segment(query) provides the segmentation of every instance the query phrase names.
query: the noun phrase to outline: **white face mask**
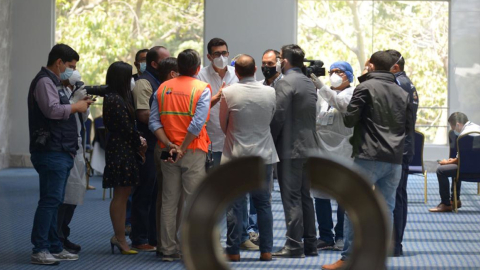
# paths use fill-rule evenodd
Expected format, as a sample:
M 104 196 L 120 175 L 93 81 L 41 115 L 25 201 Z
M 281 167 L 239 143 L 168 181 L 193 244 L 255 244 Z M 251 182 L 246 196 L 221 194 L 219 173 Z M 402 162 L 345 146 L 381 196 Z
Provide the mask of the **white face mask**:
M 74 70 L 71 76 L 68 78 L 70 85 L 75 85 L 76 82 L 81 81 L 81 76 L 78 70 Z
M 215 66 L 216 67 L 220 69 L 224 69 L 228 64 L 228 57 L 220 56 L 221 57 L 214 58 L 213 63 Z
M 131 78 L 131 90 L 132 92 L 135 86 L 135 82 L 134 78 Z
M 330 76 L 330 82 L 332 87 L 336 88 L 340 86 L 343 82 L 343 81 L 342 77 L 335 73 Z
M 280 59 L 277 59 L 276 66 L 276 72 L 278 73 L 282 73 L 281 63 Z

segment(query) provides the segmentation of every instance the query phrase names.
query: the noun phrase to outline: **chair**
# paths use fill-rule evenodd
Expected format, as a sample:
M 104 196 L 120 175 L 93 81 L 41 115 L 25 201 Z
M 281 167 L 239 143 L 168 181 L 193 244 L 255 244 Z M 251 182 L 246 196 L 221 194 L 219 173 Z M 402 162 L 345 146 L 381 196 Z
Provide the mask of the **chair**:
M 475 182 L 480 183 L 480 140 L 480 132 L 469 132 L 458 137 L 457 141 L 458 157 L 458 164 L 457 175 L 454 180 L 454 195 L 453 193 L 454 201 L 454 211 L 458 213 L 458 208 L 456 183 L 459 181 L 470 182 Z
M 427 172 L 425 169 L 423 159 L 423 153 L 425 137 L 424 134 L 418 131 L 415 131 L 414 140 L 415 147 L 413 159 L 409 165 L 409 170 L 408 174 L 418 174 L 423 175 L 424 179 L 424 199 L 425 205 L 427 202 Z

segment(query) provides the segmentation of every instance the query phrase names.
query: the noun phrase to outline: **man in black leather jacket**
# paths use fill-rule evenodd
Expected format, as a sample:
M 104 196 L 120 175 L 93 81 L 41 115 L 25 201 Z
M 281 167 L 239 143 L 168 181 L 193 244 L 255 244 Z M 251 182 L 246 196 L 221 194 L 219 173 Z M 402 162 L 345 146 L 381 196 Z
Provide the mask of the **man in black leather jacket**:
M 368 72 L 359 78 L 360 84 L 356 87 L 344 118 L 345 127 L 354 127 L 354 134 L 351 139 L 353 150 L 352 156 L 356 165 L 362 168 L 365 175 L 382 195 L 386 199 L 391 221 L 394 213 L 396 190 L 400 181 L 405 135 L 409 133 L 413 126 L 411 107 L 409 100 L 409 96 L 401 87 L 397 85 L 395 76 L 390 71 L 390 67 L 397 61 L 388 52 L 380 51 L 373 54 L 366 66 Z M 352 252 L 353 227 L 346 212 L 345 219 L 344 240 L 345 244 L 341 259 L 333 264 L 323 266 L 322 269 L 341 269 Z

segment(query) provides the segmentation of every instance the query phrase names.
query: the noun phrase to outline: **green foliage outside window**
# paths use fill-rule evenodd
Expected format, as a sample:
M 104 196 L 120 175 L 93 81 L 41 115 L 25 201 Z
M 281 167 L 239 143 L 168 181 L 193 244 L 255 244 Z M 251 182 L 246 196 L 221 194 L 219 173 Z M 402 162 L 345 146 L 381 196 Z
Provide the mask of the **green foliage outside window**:
M 446 144 L 447 109 L 448 39 L 448 2 L 429 1 L 317 1 L 299 0 L 298 13 L 298 43 L 305 51 L 308 59 L 320 59 L 324 61 L 327 69 L 334 62 L 340 60 L 349 61 L 354 69 L 355 77 L 360 75 L 365 62 L 372 53 L 379 50 L 395 49 L 402 53 L 406 60 L 405 71 L 412 80 L 417 89 L 420 100 L 420 108 L 417 114 L 417 129 L 425 133 L 426 137 L 426 143 Z

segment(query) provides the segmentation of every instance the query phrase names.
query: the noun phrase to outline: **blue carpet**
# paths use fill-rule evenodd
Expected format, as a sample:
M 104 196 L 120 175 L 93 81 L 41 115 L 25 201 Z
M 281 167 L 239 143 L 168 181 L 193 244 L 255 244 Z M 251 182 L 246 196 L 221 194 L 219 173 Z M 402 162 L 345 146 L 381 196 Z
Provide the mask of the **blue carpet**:
M 463 206 L 458 213 L 449 213 L 431 214 L 427 209 L 439 203 L 438 186 L 435 174 L 429 174 L 429 183 L 428 188 L 429 202 L 426 206 L 423 202 L 423 178 L 416 176 L 410 176 L 408 189 L 409 199 L 409 217 L 404 239 L 404 256 L 399 258 L 389 258 L 388 269 L 480 269 L 480 196 L 476 195 L 477 187 L 475 183 L 462 183 L 462 200 Z M 182 262 L 165 263 L 155 257 L 154 253 L 143 253 L 133 256 L 110 255 L 109 239 L 113 233 L 108 212 L 110 199 L 102 200 L 101 177 L 93 177 L 90 183 L 98 188 L 87 192 L 85 204 L 78 207 L 71 225 L 72 231 L 71 240 L 81 245 L 80 260 L 75 262 L 63 262 L 54 269 L 167 269 L 171 270 L 184 269 Z M 38 177 L 34 169 L 5 169 L 0 172 L 0 269 L 40 269 L 45 267 L 29 264 L 31 251 L 30 234 L 38 196 Z M 233 269 L 246 269 L 250 270 L 261 269 L 319 269 L 322 264 L 331 263 L 339 259 L 340 252 L 330 251 L 322 251 L 318 257 L 302 259 L 275 259 L 271 262 L 258 262 L 259 252 L 241 252 L 242 261 L 231 265 Z M 282 206 L 277 186 L 273 196 L 274 230 L 274 250 L 283 246 L 285 229 Z

